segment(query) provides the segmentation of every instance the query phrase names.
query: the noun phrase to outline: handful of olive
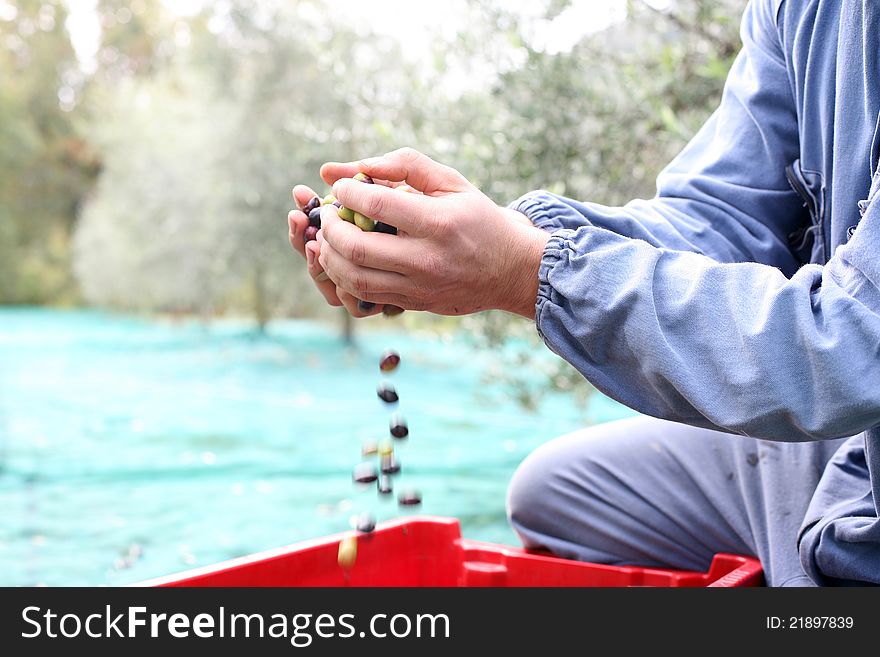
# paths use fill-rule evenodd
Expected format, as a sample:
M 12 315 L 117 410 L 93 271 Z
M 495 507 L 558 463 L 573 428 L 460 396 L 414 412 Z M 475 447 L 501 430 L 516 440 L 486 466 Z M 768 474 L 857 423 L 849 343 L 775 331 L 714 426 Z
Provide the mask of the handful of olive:
M 327 194 L 323 199 L 317 196 L 313 197 L 301 210 L 308 216 L 309 223 L 304 232 L 304 243 L 314 241 L 321 226 L 321 208 L 326 205 L 334 205 L 340 218 L 355 225 L 365 232 L 376 232 L 397 235 L 397 228 L 388 224 L 376 221 L 360 213 L 345 207 L 331 194 Z M 403 312 L 403 309 L 392 305 L 384 305 L 382 311 L 385 316 L 395 316 Z M 364 312 L 368 312 L 376 308 L 374 303 L 358 300 L 358 309 Z M 363 173 L 358 173 L 352 179 L 368 184 L 374 184 L 373 178 Z

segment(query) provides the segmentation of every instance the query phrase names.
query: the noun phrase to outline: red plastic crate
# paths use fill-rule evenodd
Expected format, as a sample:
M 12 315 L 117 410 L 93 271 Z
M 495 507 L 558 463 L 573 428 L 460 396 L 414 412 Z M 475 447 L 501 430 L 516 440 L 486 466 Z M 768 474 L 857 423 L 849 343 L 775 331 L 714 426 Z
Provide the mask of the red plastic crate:
M 759 586 L 764 583 L 761 564 L 755 558 L 726 554 L 716 554 L 707 573 L 649 568 L 611 566 L 565 560 L 508 546 L 463 539 L 457 519 L 423 516 L 398 520 L 380 525 L 372 534 L 358 534 L 357 559 L 351 568 L 342 568 L 337 561 L 339 541 L 354 534 L 348 532 L 261 553 L 141 583 L 142 586 L 269 587 L 486 587 L 601 587 L 644 586 L 667 587 L 726 587 Z

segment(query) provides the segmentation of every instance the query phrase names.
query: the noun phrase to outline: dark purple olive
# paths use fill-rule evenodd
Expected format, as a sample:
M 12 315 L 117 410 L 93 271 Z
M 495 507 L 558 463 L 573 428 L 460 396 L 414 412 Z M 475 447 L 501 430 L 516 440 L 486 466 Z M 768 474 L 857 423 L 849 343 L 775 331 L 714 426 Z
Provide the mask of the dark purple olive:
M 319 228 L 310 225 L 305 228 L 304 233 L 304 242 L 307 243 L 311 241 L 315 241 Z
M 320 207 L 321 203 L 321 199 L 317 196 L 314 196 L 302 209 L 303 213 L 309 216 L 314 209 Z
M 308 217 L 309 221 L 309 225 L 317 228 L 321 227 L 321 207 L 316 207 L 309 212 Z
M 374 531 L 376 524 L 375 518 L 367 511 L 363 511 L 358 518 L 356 524 L 356 531 L 363 533 L 370 533 Z
M 376 304 L 368 301 L 359 300 L 357 305 L 358 309 L 362 312 L 369 312 L 374 309 Z
M 389 475 L 400 473 L 401 467 L 399 461 L 392 455 L 388 456 L 382 456 L 380 460 L 380 467 L 382 474 Z
M 381 400 L 389 404 L 392 404 L 398 402 L 399 398 L 395 388 L 390 384 L 382 381 L 377 388 L 377 394 Z
M 383 222 L 376 222 L 376 223 L 373 229 L 374 232 L 384 233 L 394 235 L 398 234 L 397 228 L 391 225 L 387 224 Z
M 403 313 L 405 309 L 389 304 L 385 304 L 382 311 L 386 317 L 391 317 L 396 316 Z
M 337 200 L 336 200 L 331 204 L 333 205 L 337 208 L 342 208 L 342 203 Z
M 422 504 L 422 495 L 417 491 L 412 489 L 408 489 L 399 494 L 398 499 L 398 504 L 402 506 L 416 506 Z
M 389 475 L 383 474 L 378 478 L 377 485 L 377 489 L 379 494 L 386 495 L 393 493 L 392 479 Z
M 378 477 L 378 473 L 375 464 L 371 462 L 362 462 L 355 467 L 352 476 L 353 480 L 357 483 L 367 484 L 376 481 Z
M 369 184 L 374 184 L 374 180 L 368 175 L 362 172 L 360 172 L 354 175 L 352 179 Z
M 400 355 L 396 352 L 392 350 L 387 350 L 383 355 L 380 361 L 379 367 L 382 372 L 390 372 L 395 370 L 400 365 Z
M 393 437 L 399 439 L 403 439 L 407 437 L 409 432 L 407 423 L 405 419 L 402 415 L 396 413 L 392 415 L 390 423 L 390 432 Z

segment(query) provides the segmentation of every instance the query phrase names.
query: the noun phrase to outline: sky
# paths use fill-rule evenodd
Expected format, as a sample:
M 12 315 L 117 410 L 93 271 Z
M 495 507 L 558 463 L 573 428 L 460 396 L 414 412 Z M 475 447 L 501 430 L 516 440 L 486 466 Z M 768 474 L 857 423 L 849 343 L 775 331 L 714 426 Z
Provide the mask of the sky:
M 440 3 L 433 0 L 334 0 L 332 4 L 334 14 L 344 17 L 349 24 L 365 25 L 376 32 L 397 38 L 407 52 L 415 53 L 426 50 L 425 29 L 438 27 L 444 32 L 456 32 L 464 12 L 456 11 L 456 6 L 461 6 L 464 0 L 453 0 Z M 535 47 L 552 53 L 570 49 L 582 36 L 602 29 L 625 16 L 625 0 L 574 0 L 571 7 L 553 21 L 537 20 L 543 3 L 538 0 L 506 0 L 503 5 L 534 19 L 531 23 L 530 41 Z M 94 69 L 94 58 L 100 38 L 100 29 L 95 12 L 95 0 L 67 0 L 69 11 L 68 25 L 74 47 L 85 70 Z M 170 9 L 182 15 L 195 13 L 207 0 L 161 0 Z M 665 0 L 654 0 L 653 4 L 660 6 L 667 4 Z M 159 0 L 132 0 L 132 2 L 147 2 Z

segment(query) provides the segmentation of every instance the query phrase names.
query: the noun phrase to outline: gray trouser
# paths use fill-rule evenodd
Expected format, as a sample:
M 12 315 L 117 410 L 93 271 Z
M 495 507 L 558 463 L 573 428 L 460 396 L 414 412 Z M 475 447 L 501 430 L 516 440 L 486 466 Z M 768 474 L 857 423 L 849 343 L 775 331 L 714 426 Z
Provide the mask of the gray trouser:
M 639 417 L 592 427 L 552 440 L 528 456 L 514 475 L 508 495 L 508 511 L 512 525 L 527 547 L 545 547 L 560 556 L 594 562 L 705 570 L 716 552 L 756 555 L 762 563 L 769 586 L 812 586 L 800 564 L 796 543 L 798 530 L 825 466 L 844 439 L 806 443 L 779 443 L 746 438 L 645 417 Z

